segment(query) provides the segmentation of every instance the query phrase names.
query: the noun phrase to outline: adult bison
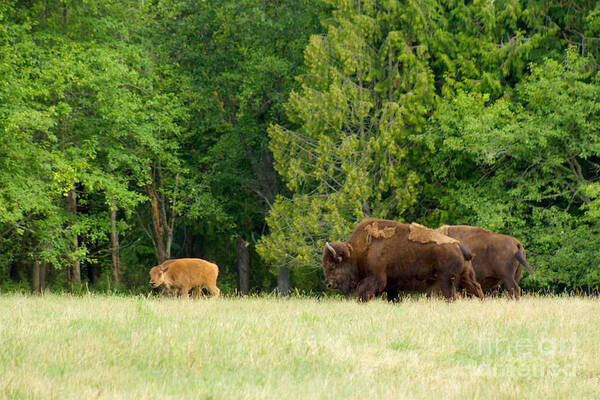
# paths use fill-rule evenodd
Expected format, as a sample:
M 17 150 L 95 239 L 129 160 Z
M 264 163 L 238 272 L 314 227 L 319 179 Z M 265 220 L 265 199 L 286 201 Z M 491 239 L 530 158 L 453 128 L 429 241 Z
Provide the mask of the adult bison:
M 414 292 L 425 292 L 430 296 L 432 292 L 438 289 L 434 280 L 425 281 L 421 281 L 414 279 L 406 281 L 389 282 L 385 289 L 385 292 L 389 301 L 397 301 L 400 297 L 401 293 Z M 478 297 L 483 300 L 485 296 L 481 287 L 476 280 L 474 270 L 470 260 L 464 262 L 463 266 L 460 272 L 457 288 L 463 288 L 470 294 Z
M 509 235 L 499 234 L 479 227 L 462 225 L 444 225 L 436 230 L 460 241 L 474 253 L 472 262 L 477 280 L 484 289 L 489 289 L 495 286 L 500 282 L 504 284 L 510 297 L 520 298 L 521 290 L 518 284 L 520 279 L 523 265 L 533 275 L 533 270 L 526 260 L 523 246 L 517 239 Z
M 194 291 L 195 296 L 198 296 L 204 287 L 215 297 L 220 296 L 220 291 L 216 284 L 219 270 L 217 265 L 208 261 L 196 258 L 183 258 L 181 259 L 168 260 L 150 270 L 150 284 L 155 288 L 161 286 L 166 289 L 166 293 L 177 293 L 188 298 L 190 290 Z
M 465 268 L 465 264 L 471 257 L 469 252 L 456 240 L 417 224 L 408 225 L 394 221 L 378 219 L 367 219 L 359 224 L 346 242 L 338 242 L 326 243 L 323 254 L 323 267 L 328 287 L 339 289 L 346 295 L 358 290 L 359 301 L 367 301 L 384 290 L 397 295 L 397 291 L 410 290 L 427 291 L 434 287 L 439 289 L 449 301 L 456 297 L 456 286 Z M 472 281 L 465 284 L 471 284 L 474 294 L 484 296 L 478 284 Z M 469 274 L 464 274 L 467 279 Z

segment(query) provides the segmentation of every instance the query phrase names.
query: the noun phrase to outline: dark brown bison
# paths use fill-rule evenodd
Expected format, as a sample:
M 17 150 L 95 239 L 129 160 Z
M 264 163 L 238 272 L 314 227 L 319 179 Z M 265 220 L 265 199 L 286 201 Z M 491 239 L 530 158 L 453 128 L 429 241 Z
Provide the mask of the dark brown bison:
M 384 290 L 388 291 L 388 298 L 397 297 L 398 292 L 408 290 L 427 291 L 437 287 L 448 300 L 453 300 L 456 295 L 456 285 L 463 275 L 466 280 L 472 276 L 463 272 L 468 270 L 464 263 L 470 259 L 469 251 L 456 240 L 417 224 L 408 225 L 394 221 L 377 219 L 367 219 L 359 224 L 346 242 L 338 242 L 326 243 L 323 254 L 322 264 L 328 287 L 340 289 L 346 296 L 357 290 L 360 301 L 367 301 Z M 470 281 L 474 295 L 483 295 L 476 282 Z
M 520 279 L 523 265 L 533 275 L 533 270 L 526 260 L 523 246 L 516 238 L 507 235 L 495 233 L 479 227 L 460 225 L 444 225 L 436 230 L 446 235 L 459 240 L 473 252 L 472 262 L 477 280 L 484 289 L 489 289 L 502 282 L 506 288 L 510 297 L 519 299 L 521 292 L 518 283 Z
M 217 265 L 202 259 L 192 258 L 183 258 L 181 259 L 168 260 L 150 270 L 150 284 L 155 287 L 163 286 L 167 293 L 173 294 L 177 293 L 187 298 L 191 289 L 196 298 L 204 287 L 215 297 L 220 296 L 220 291 L 216 284 L 219 270 Z
M 389 283 L 386 287 L 385 292 L 389 301 L 396 301 L 400 299 L 400 295 L 409 292 L 423 292 L 427 293 L 428 297 L 435 291 L 439 290 L 434 280 L 424 281 L 414 280 L 404 281 L 393 283 Z M 463 288 L 468 294 L 473 295 L 483 300 L 485 296 L 479 283 L 476 281 L 474 269 L 470 260 L 466 260 L 464 263 L 460 273 L 457 288 Z

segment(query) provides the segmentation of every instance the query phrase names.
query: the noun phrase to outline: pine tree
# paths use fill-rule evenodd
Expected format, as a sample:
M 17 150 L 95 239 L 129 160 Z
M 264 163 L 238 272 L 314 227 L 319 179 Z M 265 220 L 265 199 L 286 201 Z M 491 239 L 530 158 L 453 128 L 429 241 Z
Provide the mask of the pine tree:
M 436 100 L 434 78 L 418 33 L 424 23 L 417 5 L 402 8 L 390 1 L 386 10 L 376 1 L 333 1 L 334 10 L 333 19 L 327 23 L 327 34 L 313 36 L 305 53 L 306 73 L 298 77 L 302 88 L 292 93 L 286 111 L 293 126 L 273 125 L 269 131 L 276 169 L 282 176 L 291 195 L 277 197 L 267 219 L 271 233 L 261 240 L 258 250 L 264 258 L 277 267 L 306 268 L 313 270 L 317 267 L 325 240 L 337 240 L 346 237 L 356 222 L 368 216 L 385 217 L 400 217 L 418 198 L 418 174 L 407 166 L 409 135 L 422 129 Z M 404 21 L 412 20 L 415 25 L 401 30 L 393 30 Z

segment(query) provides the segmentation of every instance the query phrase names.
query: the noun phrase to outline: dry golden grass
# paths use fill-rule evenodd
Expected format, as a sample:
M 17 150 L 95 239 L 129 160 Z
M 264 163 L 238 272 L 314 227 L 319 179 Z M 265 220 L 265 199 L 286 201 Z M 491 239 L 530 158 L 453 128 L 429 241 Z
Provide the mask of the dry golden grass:
M 508 398 L 530 399 L 597 398 L 600 391 L 600 303 L 597 298 L 559 297 L 525 297 L 519 303 L 502 299 L 464 300 L 449 304 L 442 300 L 413 299 L 396 305 L 374 300 L 368 304 L 331 299 L 232 298 L 191 300 L 91 296 L 87 297 L 54 296 L 34 297 L 11 295 L 0 297 L 0 398 L 13 399 L 191 399 L 204 398 L 225 399 L 266 398 L 303 399 L 362 398 L 435 399 Z

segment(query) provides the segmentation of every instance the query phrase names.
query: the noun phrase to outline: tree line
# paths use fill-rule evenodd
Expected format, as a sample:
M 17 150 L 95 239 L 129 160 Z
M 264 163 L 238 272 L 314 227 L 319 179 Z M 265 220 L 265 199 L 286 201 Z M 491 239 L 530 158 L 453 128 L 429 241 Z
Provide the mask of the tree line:
M 595 1 L 557 0 L 436 1 L 248 0 L 205 2 L 186 0 L 33 0 L 0 2 L 0 290 L 115 290 L 133 293 L 149 291 L 148 269 L 169 258 L 200 257 L 220 265 L 219 285 L 225 292 L 324 291 L 320 261 L 325 241 L 345 239 L 360 219 L 372 216 L 428 225 L 471 224 L 518 237 L 537 271 L 522 282 L 525 289 L 596 291 L 600 285 L 600 183 L 600 108 L 599 104 L 600 6 Z

